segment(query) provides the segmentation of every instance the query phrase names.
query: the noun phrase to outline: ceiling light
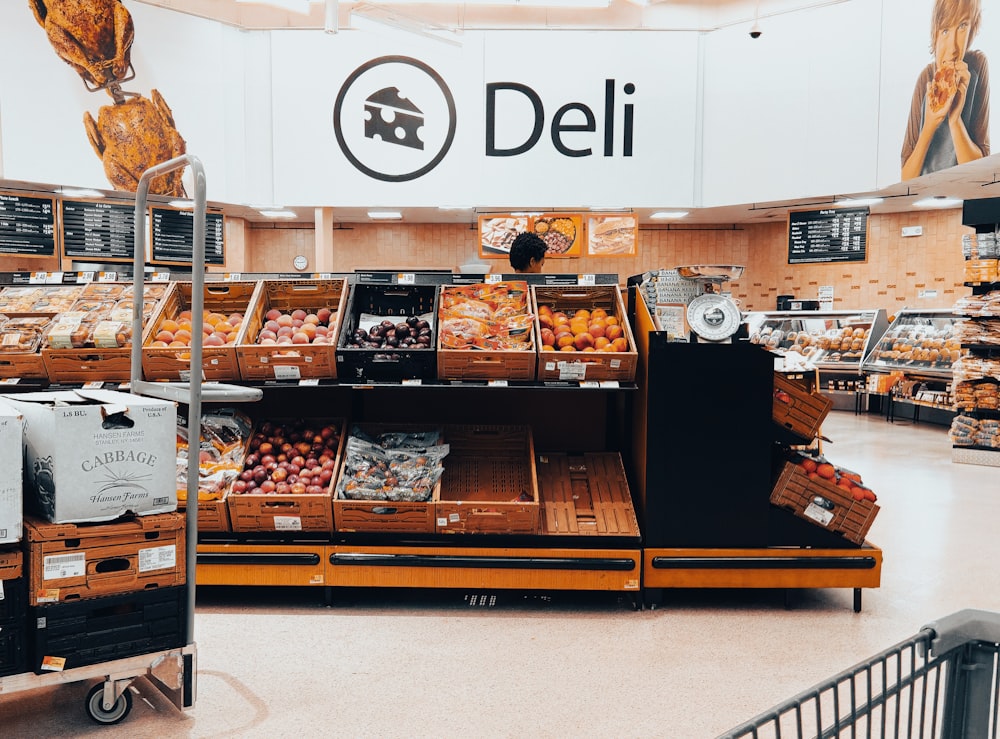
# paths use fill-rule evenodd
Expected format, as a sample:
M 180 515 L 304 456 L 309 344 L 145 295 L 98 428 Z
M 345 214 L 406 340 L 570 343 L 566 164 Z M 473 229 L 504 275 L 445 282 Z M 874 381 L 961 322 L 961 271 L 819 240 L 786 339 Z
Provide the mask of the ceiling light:
M 465 206 L 449 205 L 444 206 L 438 206 L 438 210 L 473 210 L 475 206 Z
M 61 188 L 55 191 L 63 196 L 72 197 L 105 197 L 101 191 L 85 188 Z
M 235 0 L 239 3 L 249 3 L 263 5 L 268 5 L 279 8 L 303 14 L 309 14 L 310 10 L 309 5 L 309 0 Z
M 632 209 L 630 207 L 622 206 L 593 206 L 589 207 L 589 211 L 610 212 L 622 212 L 629 211 Z
M 369 211 L 367 214 L 370 219 L 377 220 L 398 220 L 402 219 L 402 214 L 397 211 Z
M 169 206 L 181 209 L 193 209 L 193 200 L 177 200 L 172 200 L 167 203 Z
M 584 8 L 607 8 L 610 4 L 610 0 L 515 0 L 514 4 L 520 7 L 561 7 Z
M 951 198 L 943 196 L 935 196 L 922 199 L 913 203 L 913 207 L 936 208 L 944 208 L 957 207 L 963 205 L 963 199 Z
M 882 203 L 884 199 L 880 197 L 866 197 L 862 198 L 844 198 L 836 201 L 836 204 L 841 206 L 856 207 L 870 206 Z
M 510 213 L 511 216 L 516 217 L 539 217 L 543 214 L 540 212 L 532 212 L 516 211 Z
M 399 39 L 414 35 L 434 40 L 461 48 L 462 42 L 456 32 L 446 27 L 412 18 L 383 6 L 375 6 L 362 3 L 353 8 L 350 13 L 350 28 Z
M 678 219 L 686 217 L 688 215 L 688 211 L 659 211 L 650 215 L 650 219 Z
M 269 218 L 296 218 L 296 213 L 289 210 L 259 210 L 260 214 Z

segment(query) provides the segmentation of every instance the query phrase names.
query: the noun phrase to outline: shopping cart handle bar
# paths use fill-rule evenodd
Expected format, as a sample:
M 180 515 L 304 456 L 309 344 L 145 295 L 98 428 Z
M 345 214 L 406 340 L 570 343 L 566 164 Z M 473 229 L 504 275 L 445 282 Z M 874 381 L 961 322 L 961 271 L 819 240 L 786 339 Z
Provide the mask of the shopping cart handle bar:
M 928 631 L 932 633 L 930 644 L 931 653 L 936 657 L 972 641 L 1000 643 L 1000 613 L 974 609 L 964 609 L 942 618 L 923 627 L 922 631 Z
M 261 400 L 264 392 L 259 388 L 254 388 L 225 384 L 202 384 L 200 394 L 201 399 L 207 402 L 255 402 Z M 140 381 L 132 384 L 131 392 L 142 395 L 183 403 L 189 402 L 191 391 L 189 383 L 185 382 L 171 383 Z

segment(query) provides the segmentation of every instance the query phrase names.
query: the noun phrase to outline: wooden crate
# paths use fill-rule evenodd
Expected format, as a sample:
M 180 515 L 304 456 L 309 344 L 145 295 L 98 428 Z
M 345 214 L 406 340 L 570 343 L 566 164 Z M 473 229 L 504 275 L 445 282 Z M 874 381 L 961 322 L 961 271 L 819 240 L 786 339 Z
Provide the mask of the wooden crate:
M 244 322 L 237 331 L 235 342 L 224 346 L 202 346 L 203 379 L 212 381 L 241 379 L 236 347 L 245 340 L 246 316 L 257 282 L 242 282 L 212 283 L 205 284 L 203 293 L 204 309 L 212 312 L 229 315 L 239 313 L 244 315 Z M 163 300 L 157 312 L 151 320 L 151 327 L 145 335 L 142 352 L 142 366 L 145 379 L 150 381 L 190 379 L 190 348 L 151 347 L 165 320 L 175 320 L 181 312 L 191 309 L 193 284 L 189 282 L 179 282 L 174 284 Z
M 770 496 L 770 503 L 791 511 L 794 515 L 829 531 L 840 534 L 846 539 L 856 544 L 863 544 L 867 533 L 880 507 L 870 500 L 855 500 L 849 491 L 824 479 L 810 478 L 801 466 L 790 462 L 786 462 Z
M 185 518 L 175 512 L 122 519 L 108 523 L 86 524 L 56 524 L 33 518 L 25 518 L 25 534 L 30 604 L 56 603 L 128 592 L 181 585 L 185 583 Z
M 27 353 L 11 352 L 0 353 L 0 378 L 44 379 L 48 377 L 46 366 L 40 351 Z
M 538 326 L 532 326 L 530 337 L 525 341 L 523 350 L 471 348 L 448 348 L 442 344 L 441 315 L 443 308 L 439 308 L 437 340 L 437 378 L 444 380 L 493 379 L 534 380 L 537 372 Z M 515 287 L 523 286 L 526 297 L 526 315 L 534 314 L 533 298 L 526 282 L 520 282 Z M 449 291 L 480 287 L 472 285 L 454 287 L 442 286 L 438 306 L 443 306 Z M 481 287 L 495 288 L 498 283 L 485 284 Z
M 228 532 L 232 530 L 229 515 L 228 504 L 224 498 L 216 500 L 199 500 L 197 519 L 198 532 Z M 178 501 L 178 512 L 186 516 L 186 501 Z
M 440 533 L 512 533 L 535 534 L 539 526 L 539 499 L 533 439 L 530 426 L 480 425 L 450 425 L 445 427 L 445 439 L 451 449 L 444 462 L 440 498 L 436 506 L 436 530 Z
M 429 499 L 422 501 L 369 500 L 345 498 L 335 484 L 333 502 L 334 524 L 336 530 L 342 532 L 375 532 L 388 531 L 422 533 L 434 533 L 436 524 L 436 505 L 440 498 L 440 480 L 433 489 Z M 442 427 L 423 424 L 397 423 L 363 423 L 351 425 L 351 429 L 356 427 L 372 437 L 390 431 L 417 432 L 440 431 Z M 347 443 L 345 438 L 344 459 L 338 467 L 338 486 L 341 482 L 340 477 L 346 473 L 349 465 L 346 448 Z M 447 464 L 448 456 L 443 462 Z
M 597 453 L 569 454 L 561 453 L 539 453 L 536 466 L 542 514 L 541 533 L 548 535 L 566 535 L 617 536 L 640 537 L 640 532 L 621 457 L 619 453 Z
M 53 383 L 84 383 L 93 381 L 112 382 L 128 382 L 131 378 L 131 346 L 107 348 L 53 348 L 46 346 L 40 350 L 48 378 Z M 112 300 L 127 299 L 133 283 L 90 283 L 83 287 L 81 299 Z M 159 304 L 145 323 L 140 337 L 132 337 L 133 341 L 144 343 L 153 322 L 152 318 L 160 309 Z M 169 287 L 154 284 L 145 284 L 145 289 L 164 288 L 164 294 L 158 300 L 163 300 L 170 291 Z
M 18 548 L 6 548 L 0 549 L 0 580 L 13 580 L 21 577 L 23 573 L 23 559 L 21 550 Z
M 774 372 L 774 388 L 772 408 L 772 418 L 775 423 L 810 441 L 818 435 L 822 424 L 832 407 L 832 400 L 819 393 L 807 391 L 803 386 L 784 377 L 781 373 Z
M 319 427 L 333 425 L 338 426 L 338 437 L 332 477 L 323 494 L 236 493 L 231 491 L 224 500 L 228 508 L 231 530 L 235 532 L 314 531 L 333 533 L 332 497 L 343 455 L 346 435 L 345 420 L 341 418 L 309 418 L 307 424 Z M 292 423 L 304 423 L 304 419 L 269 419 L 278 426 Z
M 237 346 L 237 357 L 242 380 L 263 380 L 309 378 L 337 378 L 336 347 L 344 316 L 348 293 L 347 279 L 303 279 L 299 280 L 263 280 L 259 282 L 244 323 L 243 339 Z M 265 314 L 272 309 L 288 312 L 298 309 L 313 313 L 323 308 L 331 310 L 336 317 L 330 316 L 330 344 L 259 345 L 254 342 L 266 321 Z
M 536 312 L 541 305 L 550 305 L 554 311 L 561 311 L 570 315 L 580 309 L 602 308 L 611 316 L 615 316 L 623 330 L 629 349 L 624 352 L 562 352 L 542 351 L 539 346 L 537 377 L 538 381 L 570 380 L 615 380 L 623 382 L 634 382 L 638 358 L 637 346 L 631 328 L 619 285 L 561 287 L 532 285 L 533 301 Z M 536 333 L 541 330 L 536 318 Z
M 233 494 L 227 497 L 231 525 L 234 532 L 299 531 L 322 532 L 333 532 L 333 522 L 331 500 L 332 492 L 329 488 L 326 495 Z

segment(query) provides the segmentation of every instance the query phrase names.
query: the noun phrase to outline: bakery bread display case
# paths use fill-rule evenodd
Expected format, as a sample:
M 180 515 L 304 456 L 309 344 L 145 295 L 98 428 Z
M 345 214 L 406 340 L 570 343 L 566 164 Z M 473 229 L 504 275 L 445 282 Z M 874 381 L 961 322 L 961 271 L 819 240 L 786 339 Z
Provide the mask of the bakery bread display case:
M 885 332 L 873 342 L 863 361 L 862 368 L 870 372 L 887 372 L 900 371 L 905 374 L 948 378 L 952 377 L 952 365 L 961 355 L 961 345 L 955 330 L 957 318 L 951 309 L 922 310 L 901 309 Z
M 827 311 L 792 311 L 752 312 L 747 315 L 749 341 L 787 358 L 795 358 L 806 364 L 816 367 L 819 372 L 819 389 L 833 400 L 835 408 L 846 409 L 855 407 L 856 392 L 861 381 L 862 363 L 874 343 L 888 329 L 889 323 L 885 309 L 868 309 L 856 311 L 833 310 Z
M 886 414 L 891 421 L 897 416 L 949 424 L 953 415 L 952 404 L 953 363 L 958 362 L 963 353 L 956 329 L 958 318 L 951 309 L 904 309 L 899 311 L 884 334 L 874 341 L 862 364 L 863 371 L 874 376 L 890 374 L 890 381 L 885 386 L 887 403 Z

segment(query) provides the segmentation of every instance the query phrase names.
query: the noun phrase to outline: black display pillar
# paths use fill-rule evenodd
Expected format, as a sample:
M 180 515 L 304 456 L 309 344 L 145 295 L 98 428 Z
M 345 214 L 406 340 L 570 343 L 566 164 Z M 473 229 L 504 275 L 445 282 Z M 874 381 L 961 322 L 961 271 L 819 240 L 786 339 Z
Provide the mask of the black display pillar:
M 654 332 L 649 335 L 646 453 L 645 545 L 651 547 L 753 548 L 767 546 L 772 470 L 773 427 L 771 418 L 773 393 L 773 356 L 759 347 L 741 342 L 729 344 L 669 343 L 665 333 Z

